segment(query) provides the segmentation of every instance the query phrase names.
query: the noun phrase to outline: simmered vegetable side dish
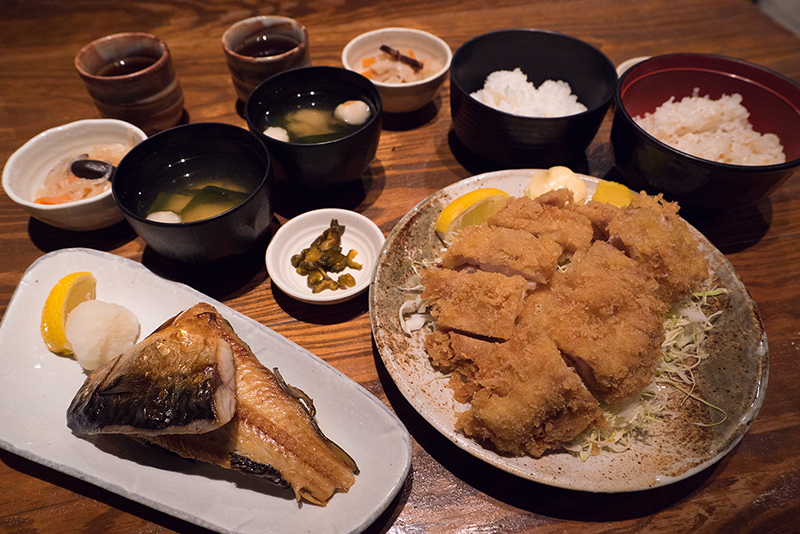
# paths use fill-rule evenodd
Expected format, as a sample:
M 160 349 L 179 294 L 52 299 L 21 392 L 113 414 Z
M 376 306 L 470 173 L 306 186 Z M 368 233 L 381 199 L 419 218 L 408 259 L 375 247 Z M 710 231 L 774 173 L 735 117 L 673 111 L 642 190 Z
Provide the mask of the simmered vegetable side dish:
M 51 205 L 68 203 L 93 197 L 111 189 L 111 178 L 119 162 L 131 147 L 120 142 L 112 145 L 94 147 L 89 151 L 73 157 L 67 157 L 57 163 L 49 172 L 42 186 L 35 195 L 34 202 L 38 204 Z
M 344 289 L 355 286 L 355 279 L 350 273 L 344 273 L 335 280 L 327 273 L 338 273 L 349 267 L 356 270 L 360 270 L 362 266 L 354 261 L 357 251 L 352 249 L 345 255 L 342 251 L 341 239 L 345 231 L 345 226 L 339 224 L 338 219 L 332 219 L 329 227 L 313 241 L 311 245 L 300 253 L 291 257 L 292 266 L 296 268 L 297 273 L 307 277 L 307 284 L 315 294 L 327 289 L 333 290 Z
M 442 64 L 434 58 L 418 57 L 414 50 L 408 49 L 401 50 L 384 44 L 379 49 L 374 56 L 365 57 L 361 61 L 361 74 L 375 82 L 400 84 L 420 81 L 433 76 L 442 68 Z

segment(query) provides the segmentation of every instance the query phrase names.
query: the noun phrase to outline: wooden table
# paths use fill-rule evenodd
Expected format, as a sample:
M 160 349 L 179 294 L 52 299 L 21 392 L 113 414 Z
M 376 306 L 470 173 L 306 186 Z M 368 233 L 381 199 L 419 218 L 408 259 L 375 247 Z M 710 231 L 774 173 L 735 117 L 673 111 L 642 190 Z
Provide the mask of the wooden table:
M 413 469 L 399 495 L 368 532 L 731 532 L 787 532 L 800 530 L 800 365 L 800 176 L 796 176 L 756 208 L 725 214 L 696 224 L 732 262 L 758 305 L 770 340 L 770 384 L 761 413 L 741 443 L 718 464 L 685 481 L 649 491 L 630 494 L 592 494 L 556 489 L 518 479 L 473 459 L 438 434 L 404 400 L 383 367 L 372 343 L 367 296 L 325 309 L 292 301 L 272 286 L 259 254 L 221 284 L 218 277 L 173 267 L 157 258 L 125 223 L 93 233 L 69 233 L 32 220 L 5 195 L 0 195 L 0 310 L 4 311 L 27 266 L 46 253 L 68 247 L 91 247 L 143 262 L 159 274 L 186 282 L 269 327 L 331 363 L 391 407 L 407 427 L 414 441 Z M 235 21 L 260 13 L 292 16 L 308 26 L 314 64 L 339 66 L 343 45 L 362 32 L 385 26 L 410 26 L 440 35 L 454 50 L 470 38 L 492 30 L 515 27 L 533 27 L 564 32 L 597 46 L 617 64 L 634 56 L 676 52 L 716 53 L 748 59 L 800 81 L 800 40 L 759 12 L 757 5 L 746 0 L 501 0 L 333 2 L 146 1 L 108 0 L 36 0 L 32 2 L 3 2 L 0 12 L 0 160 L 4 161 L 29 138 L 50 127 L 99 115 L 73 67 L 73 57 L 83 44 L 101 36 L 124 31 L 148 31 L 168 41 L 183 89 L 190 121 L 220 121 L 246 127 L 235 107 L 235 97 L 219 41 L 224 30 Z M 25 533 L 100 532 L 198 532 L 202 529 L 0 450 L 0 531 Z M 467 158 L 453 156 L 447 84 L 428 113 L 386 119 L 367 195 L 355 209 L 374 220 L 385 234 L 419 201 L 441 188 L 481 171 Z M 587 152 L 590 173 L 603 178 L 614 165 L 609 143 L 610 115 Z

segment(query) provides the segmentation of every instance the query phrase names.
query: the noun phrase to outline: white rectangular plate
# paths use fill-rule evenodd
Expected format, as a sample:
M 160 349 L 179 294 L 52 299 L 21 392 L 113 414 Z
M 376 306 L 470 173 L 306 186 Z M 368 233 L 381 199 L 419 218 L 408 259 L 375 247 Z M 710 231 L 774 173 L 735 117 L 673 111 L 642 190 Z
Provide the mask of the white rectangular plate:
M 21 280 L 0 323 L 0 366 L 4 371 L 4 385 L 0 390 L 0 447 L 163 512 L 216 531 L 229 533 L 286 532 L 342 533 L 361 532 L 384 511 L 405 482 L 411 463 L 411 440 L 404 426 L 384 404 L 355 382 L 319 358 L 261 324 L 187 286 L 162 279 L 138 263 L 114 255 L 87 249 L 66 249 L 47 254 L 30 266 Z M 41 310 L 50 290 L 63 276 L 76 271 L 91 271 L 97 279 L 97 299 L 126 306 L 139 317 L 143 338 L 172 316 L 201 301 L 214 305 L 267 368 L 277 367 L 287 382 L 305 391 L 314 400 L 320 429 L 354 458 L 361 471 L 349 493 L 335 495 L 325 508 L 295 501 L 292 494 L 220 467 L 186 460 L 160 449 L 144 446 L 122 436 L 100 436 L 87 440 L 73 435 L 66 425 L 66 409 L 87 376 L 75 360 L 49 353 L 40 335 Z

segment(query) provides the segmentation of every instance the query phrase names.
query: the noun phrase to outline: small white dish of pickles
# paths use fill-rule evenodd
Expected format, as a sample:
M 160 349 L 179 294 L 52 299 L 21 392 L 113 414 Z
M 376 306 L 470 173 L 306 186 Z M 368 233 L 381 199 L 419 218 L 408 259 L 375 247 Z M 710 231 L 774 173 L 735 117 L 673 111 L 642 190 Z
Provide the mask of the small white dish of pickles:
M 282 292 L 300 301 L 317 304 L 334 304 L 346 301 L 362 293 L 369 285 L 373 270 L 385 238 L 377 225 L 365 216 L 350 210 L 328 208 L 307 212 L 292 219 L 279 228 L 273 237 L 266 252 L 266 267 L 271 279 Z

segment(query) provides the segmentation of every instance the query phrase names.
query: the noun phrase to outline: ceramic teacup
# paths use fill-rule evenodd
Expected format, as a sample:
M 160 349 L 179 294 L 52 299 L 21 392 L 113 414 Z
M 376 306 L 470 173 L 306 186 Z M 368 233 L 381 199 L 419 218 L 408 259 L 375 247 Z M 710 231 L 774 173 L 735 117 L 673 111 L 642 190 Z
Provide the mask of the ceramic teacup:
M 183 115 L 184 96 L 172 64 L 171 54 L 165 42 L 151 34 L 130 32 L 107 36 L 87 44 L 76 55 L 75 66 L 101 114 L 105 117 L 118 119 L 134 124 L 150 135 L 179 124 Z
M 305 26 L 290 18 L 278 16 L 258 16 L 242 20 L 228 28 L 222 36 L 222 45 L 238 99 L 245 103 L 255 87 L 274 74 L 290 69 L 309 66 L 311 62 L 309 51 L 308 33 Z

